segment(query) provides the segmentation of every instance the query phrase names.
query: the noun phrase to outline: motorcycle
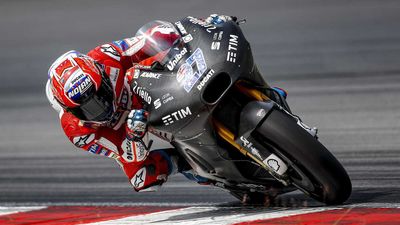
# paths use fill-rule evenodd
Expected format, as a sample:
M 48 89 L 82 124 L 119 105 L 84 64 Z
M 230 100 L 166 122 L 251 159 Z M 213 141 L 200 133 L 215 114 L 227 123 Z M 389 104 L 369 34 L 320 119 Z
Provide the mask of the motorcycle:
M 197 176 L 207 179 L 211 184 L 229 191 L 234 196 L 241 200 L 245 198 L 250 202 L 256 203 L 264 200 L 265 196 L 275 196 L 299 189 L 309 196 L 328 205 L 344 203 L 350 195 L 352 187 L 348 174 L 335 157 L 313 136 L 309 134 L 290 111 L 289 107 L 282 104 L 264 80 L 254 62 L 250 45 L 244 36 L 240 26 L 241 21 L 234 20 L 219 24 L 211 24 L 194 17 L 186 17 L 174 23 L 154 21 L 141 28 L 137 33 L 143 35 L 153 26 L 173 28 L 180 37 L 168 50 L 164 51 L 166 43 L 157 43 L 158 49 L 157 61 L 134 75 L 135 79 L 131 86 L 133 91 L 142 98 L 149 113 L 149 132 L 170 143 L 191 168 Z

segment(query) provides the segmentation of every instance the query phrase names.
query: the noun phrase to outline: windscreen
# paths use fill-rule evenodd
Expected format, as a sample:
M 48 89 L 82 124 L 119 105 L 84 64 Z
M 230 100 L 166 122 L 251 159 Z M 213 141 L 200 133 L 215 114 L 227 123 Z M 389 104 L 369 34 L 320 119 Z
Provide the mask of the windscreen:
M 168 56 L 168 52 L 174 47 L 178 45 L 181 41 L 181 37 L 173 24 L 169 22 L 157 20 L 148 23 L 141 27 L 136 34 L 135 37 L 139 38 L 143 44 L 142 53 L 148 57 L 139 64 L 146 65 L 151 65 L 153 61 L 164 62 L 169 61 Z

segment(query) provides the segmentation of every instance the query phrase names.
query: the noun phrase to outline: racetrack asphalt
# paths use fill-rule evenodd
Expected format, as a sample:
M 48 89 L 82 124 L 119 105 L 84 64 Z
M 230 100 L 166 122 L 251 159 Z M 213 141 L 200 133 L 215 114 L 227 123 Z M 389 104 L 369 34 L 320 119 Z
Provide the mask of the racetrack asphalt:
M 375 203 L 398 203 L 400 199 L 400 66 L 400 4 L 397 0 L 322 1 L 312 0 L 290 1 L 286 0 L 250 1 L 160 1 L 156 2 L 114 1 L 57 1 L 2 0 L 0 4 L 0 170 L 0 205 L 75 204 L 131 204 L 230 205 L 235 205 L 239 202 L 221 189 L 195 184 L 176 174 L 160 191 L 152 193 L 135 193 L 115 162 L 76 149 L 64 136 L 58 122 L 57 115 L 46 102 L 44 91 L 48 67 L 56 57 L 71 49 L 85 52 L 99 44 L 131 36 L 144 23 L 156 19 L 173 21 L 187 15 L 203 17 L 215 12 L 247 18 L 247 23 L 242 26 L 246 36 L 251 44 L 256 62 L 270 85 L 282 87 L 289 92 L 288 101 L 294 113 L 300 115 L 307 124 L 319 127 L 320 140 L 343 164 L 353 181 L 353 192 L 347 204 Z M 299 192 L 279 197 L 276 204 L 284 206 L 319 205 Z

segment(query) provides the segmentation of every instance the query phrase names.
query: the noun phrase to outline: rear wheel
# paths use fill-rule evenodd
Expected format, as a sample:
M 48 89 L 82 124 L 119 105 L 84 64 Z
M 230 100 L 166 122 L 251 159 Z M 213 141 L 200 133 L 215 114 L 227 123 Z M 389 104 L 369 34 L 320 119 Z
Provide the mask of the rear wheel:
M 350 178 L 342 166 L 332 154 L 317 140 L 300 127 L 292 117 L 286 113 L 279 110 L 274 109 L 263 123 L 254 131 L 252 136 L 264 147 L 279 156 L 288 165 L 288 169 L 286 173 L 290 182 L 305 193 L 317 200 L 329 204 L 340 204 L 347 200 L 351 193 L 352 188 Z

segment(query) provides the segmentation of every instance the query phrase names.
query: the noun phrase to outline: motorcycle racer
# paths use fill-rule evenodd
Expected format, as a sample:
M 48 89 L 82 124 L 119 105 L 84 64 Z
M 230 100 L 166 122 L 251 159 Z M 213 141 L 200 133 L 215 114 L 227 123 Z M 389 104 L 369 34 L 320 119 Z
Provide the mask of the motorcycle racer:
M 178 169 L 178 158 L 168 149 L 150 151 L 143 140 L 147 130 L 147 111 L 143 109 L 143 99 L 133 92 L 131 85 L 141 69 L 149 68 L 164 57 L 170 48 L 180 40 L 180 36 L 171 23 L 158 21 L 160 23 L 147 25 L 145 32 L 140 33 L 133 37 L 111 42 L 97 47 L 85 54 L 75 51 L 70 51 L 62 55 L 49 68 L 49 79 L 46 86 L 46 94 L 53 108 L 58 111 L 64 133 L 74 145 L 91 153 L 101 155 L 115 159 L 127 176 L 135 191 L 150 190 L 166 181 L 168 176 L 179 170 L 188 178 L 201 183 L 208 183 L 207 179 L 191 173 L 190 167 L 183 171 L 182 166 Z M 213 14 L 204 21 L 208 23 L 219 24 L 233 19 L 230 17 Z M 280 104 L 285 105 L 286 91 L 275 88 L 276 101 Z
M 146 32 L 132 37 L 101 45 L 85 54 L 72 50 L 62 55 L 50 66 L 49 77 L 46 87 L 46 93 L 49 100 L 54 109 L 59 112 L 60 122 L 65 134 L 75 146 L 91 153 L 105 156 L 116 160 L 127 176 L 135 190 L 139 191 L 162 184 L 166 181 L 168 176 L 177 170 L 177 159 L 167 150 L 149 151 L 142 140 L 146 133 L 148 113 L 144 110 L 141 98 L 132 92 L 130 85 L 142 66 L 149 66 L 163 55 L 180 37 L 171 23 L 158 21 L 162 23 L 150 27 Z M 206 19 L 211 23 L 221 23 L 231 19 L 227 16 L 219 16 L 215 14 Z M 159 49 L 161 41 L 164 47 Z M 158 42 L 157 48 L 152 44 Z

